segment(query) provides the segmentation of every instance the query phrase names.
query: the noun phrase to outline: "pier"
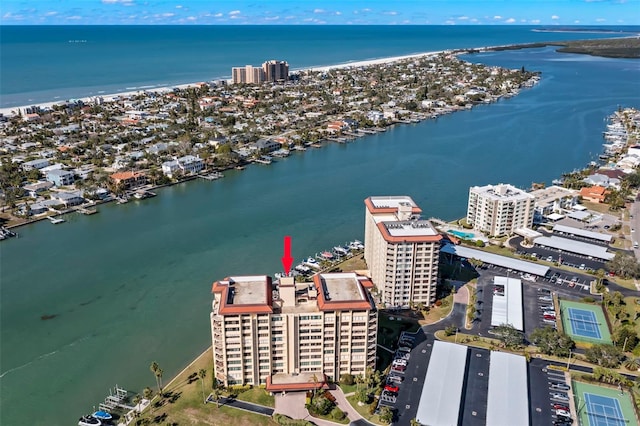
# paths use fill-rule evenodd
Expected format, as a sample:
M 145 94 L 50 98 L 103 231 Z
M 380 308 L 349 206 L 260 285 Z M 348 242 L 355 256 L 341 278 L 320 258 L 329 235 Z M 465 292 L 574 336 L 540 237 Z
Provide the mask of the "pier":
M 85 215 L 90 215 L 98 213 L 97 209 L 93 209 L 81 207 L 78 207 L 76 210 L 81 213 Z
M 211 172 L 213 173 L 206 174 L 202 174 L 198 175 L 198 177 L 203 179 L 211 181 L 216 180 L 225 176 L 222 173 L 218 172 Z

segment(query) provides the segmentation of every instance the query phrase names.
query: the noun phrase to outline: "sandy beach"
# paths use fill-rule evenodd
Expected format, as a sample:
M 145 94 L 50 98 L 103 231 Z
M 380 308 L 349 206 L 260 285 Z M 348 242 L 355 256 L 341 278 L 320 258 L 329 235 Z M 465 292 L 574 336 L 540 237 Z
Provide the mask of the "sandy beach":
M 388 64 L 408 59 L 419 58 L 443 53 L 445 51 L 434 51 L 398 56 L 351 62 L 322 66 L 294 69 L 291 71 L 298 72 L 310 71 L 321 72 L 325 72 L 334 69 L 344 69 L 349 68 L 364 67 L 373 65 Z M 144 93 L 164 93 L 172 91 L 174 88 L 183 89 L 191 87 L 196 87 L 203 82 L 195 82 L 170 86 L 153 88 L 141 90 L 136 90 L 78 98 L 75 100 L 80 100 L 85 103 L 92 103 L 98 98 L 103 98 L 104 102 L 109 102 L 118 97 L 126 97 Z M 11 116 L 16 114 L 18 110 L 24 111 L 24 109 L 33 106 L 37 106 L 41 108 L 50 108 L 55 105 L 60 104 L 65 101 L 57 100 L 55 101 L 3 108 L 0 108 L 0 114 L 7 116 Z

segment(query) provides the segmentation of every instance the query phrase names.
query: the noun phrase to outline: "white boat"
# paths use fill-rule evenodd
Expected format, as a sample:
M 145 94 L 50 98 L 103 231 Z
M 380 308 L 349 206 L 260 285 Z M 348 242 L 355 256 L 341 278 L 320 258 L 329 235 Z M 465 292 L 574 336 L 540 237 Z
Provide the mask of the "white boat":
M 318 269 L 320 269 L 320 266 L 317 260 L 311 257 L 309 257 L 302 263 L 305 265 L 311 268 Z
M 349 250 L 348 250 L 341 246 L 336 246 L 334 247 L 333 248 L 333 252 L 339 256 L 345 256 L 349 254 Z
M 303 273 L 308 273 L 312 270 L 311 269 L 303 264 L 296 265 L 294 269 L 299 272 L 305 274 Z
M 116 200 L 117 204 L 124 204 L 128 202 L 129 200 L 127 196 L 120 196 L 122 197 L 117 197 Z
M 50 220 L 52 224 L 59 224 L 65 222 L 65 220 L 60 218 L 55 218 L 50 216 L 49 219 Z
M 84 416 L 79 419 L 78 424 L 80 426 L 101 426 L 102 422 L 98 419 L 89 415 L 85 416 Z
M 362 242 L 358 240 L 353 240 L 355 241 L 350 242 L 349 247 L 352 249 L 360 250 L 364 248 L 364 246 Z

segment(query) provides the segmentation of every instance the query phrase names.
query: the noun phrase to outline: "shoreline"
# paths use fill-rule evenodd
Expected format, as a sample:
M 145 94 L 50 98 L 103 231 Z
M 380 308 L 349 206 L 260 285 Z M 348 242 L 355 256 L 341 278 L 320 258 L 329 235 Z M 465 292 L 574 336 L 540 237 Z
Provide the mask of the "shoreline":
M 146 89 L 133 90 L 113 93 L 107 93 L 77 98 L 60 99 L 52 101 L 43 102 L 17 106 L 0 108 L 0 113 L 9 117 L 15 115 L 15 111 L 24 111 L 24 109 L 34 106 L 42 108 L 50 108 L 55 105 L 59 105 L 72 99 L 78 101 L 89 103 L 99 98 L 103 98 L 105 102 L 111 102 L 115 98 L 154 93 L 160 94 L 170 92 L 176 89 L 185 89 L 197 87 L 202 84 L 208 84 L 204 81 L 172 85 L 172 86 L 151 87 Z M 450 50 L 432 51 L 404 55 L 371 59 L 327 65 L 323 65 L 292 69 L 292 72 L 326 72 L 333 69 L 340 69 L 365 67 L 375 65 L 389 64 L 400 61 L 451 52 L 465 53 L 467 49 L 454 49 Z M 229 81 L 231 79 L 220 77 L 207 81 L 222 80 Z M 487 49 L 485 47 L 477 49 Z

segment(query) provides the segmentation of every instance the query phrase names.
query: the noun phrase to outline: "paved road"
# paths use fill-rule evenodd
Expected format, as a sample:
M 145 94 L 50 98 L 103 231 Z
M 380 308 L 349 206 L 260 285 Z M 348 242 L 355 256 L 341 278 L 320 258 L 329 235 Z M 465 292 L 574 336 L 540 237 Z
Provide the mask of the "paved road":
M 238 400 L 224 397 L 219 400 L 220 405 L 223 405 L 247 411 L 271 417 L 274 412 L 274 408 L 264 406 L 248 402 Z M 207 402 L 215 404 L 215 402 L 210 396 L 207 400 Z

